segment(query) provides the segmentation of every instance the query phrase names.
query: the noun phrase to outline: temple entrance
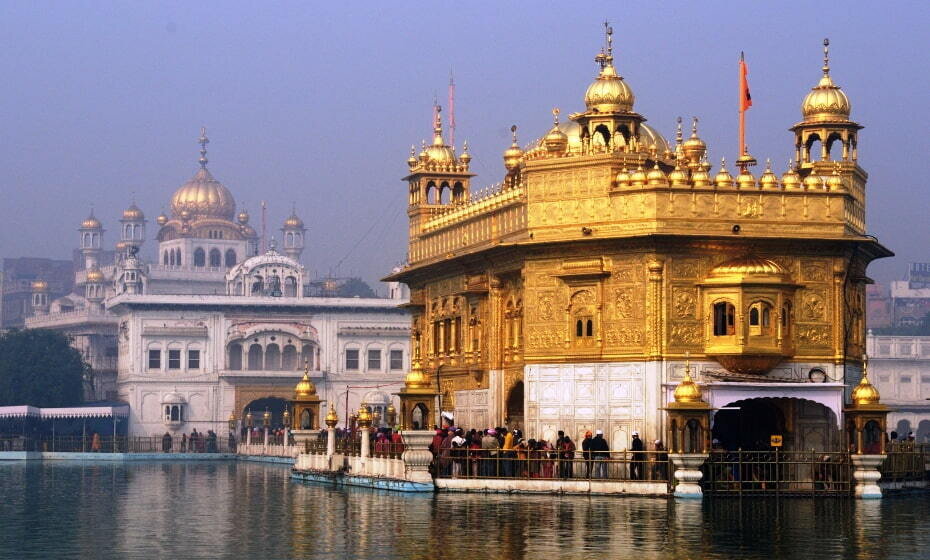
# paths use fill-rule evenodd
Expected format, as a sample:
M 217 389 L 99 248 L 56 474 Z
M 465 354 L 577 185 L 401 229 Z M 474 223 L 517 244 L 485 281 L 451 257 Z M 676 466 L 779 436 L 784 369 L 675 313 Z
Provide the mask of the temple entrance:
M 513 386 L 508 395 L 506 402 L 506 421 L 510 428 L 523 428 L 524 420 L 524 385 L 523 381 L 519 381 Z
M 248 403 L 241 412 L 241 418 L 244 420 L 250 411 L 252 415 L 253 426 L 259 428 L 264 427 L 263 422 L 263 416 L 266 410 L 270 413 L 270 427 L 275 428 L 283 425 L 283 414 L 289 403 L 286 399 L 275 397 L 267 397 L 256 399 Z
M 727 450 L 764 451 L 771 450 L 771 436 L 782 436 L 782 451 L 839 451 L 841 447 L 836 414 L 824 405 L 810 400 L 792 398 L 752 398 L 732 402 L 717 411 L 713 419 L 712 438 L 717 441 L 717 447 Z

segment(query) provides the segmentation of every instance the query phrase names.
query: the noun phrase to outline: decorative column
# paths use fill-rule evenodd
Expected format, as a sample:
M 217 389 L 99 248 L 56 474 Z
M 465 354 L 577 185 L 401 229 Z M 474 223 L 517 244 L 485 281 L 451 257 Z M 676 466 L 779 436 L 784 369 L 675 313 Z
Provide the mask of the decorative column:
M 669 447 L 669 457 L 674 467 L 673 475 L 677 483 L 674 492 L 675 498 L 702 499 L 702 490 L 699 483 L 703 475 L 700 468 L 709 456 L 710 416 L 711 407 L 702 398 L 701 388 L 691 379 L 690 361 L 687 360 L 684 377 L 674 391 L 674 400 L 668 404 L 666 408 L 669 431 L 668 441 Z
M 246 420 L 247 433 L 246 437 L 248 446 L 251 446 L 252 433 L 253 425 L 253 416 L 250 410 L 247 411 Z
M 271 415 L 270 411 L 266 407 L 266 410 L 263 414 L 262 420 L 263 420 L 264 433 L 263 446 L 263 454 L 267 453 L 267 448 L 268 444 Z
M 853 477 L 855 481 L 855 497 L 861 499 L 873 499 L 882 497 L 882 491 L 878 484 L 881 477 L 879 468 L 886 458 L 885 449 L 885 440 L 887 416 L 891 409 L 880 403 L 880 393 L 869 381 L 867 367 L 867 355 L 863 354 L 863 374 L 861 380 L 851 393 L 852 405 L 844 410 L 850 458 L 854 468 Z
M 428 468 L 433 456 L 428 447 L 432 439 L 433 431 L 429 428 L 433 423 L 436 392 L 431 386 L 428 377 L 422 369 L 420 357 L 419 339 L 414 347 L 411 371 L 406 375 L 404 387 L 398 394 L 400 401 L 400 429 L 404 444 L 403 460 L 406 480 L 417 483 L 433 484 Z M 412 430 L 414 411 L 420 408 L 422 425 L 416 430 Z
M 654 360 L 661 358 L 663 350 L 665 333 L 664 332 L 663 285 L 663 279 L 664 261 L 655 258 L 647 264 L 649 285 L 648 284 L 649 294 L 648 304 L 652 311 L 646 315 L 652 318 L 649 357 Z

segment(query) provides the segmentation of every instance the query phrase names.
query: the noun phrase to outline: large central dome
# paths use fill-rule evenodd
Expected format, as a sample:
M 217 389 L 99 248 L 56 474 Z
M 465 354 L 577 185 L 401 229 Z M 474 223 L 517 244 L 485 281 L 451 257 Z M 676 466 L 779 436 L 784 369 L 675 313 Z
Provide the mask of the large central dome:
M 221 183 L 214 178 L 207 168 L 203 167 L 174 193 L 171 199 L 172 212 L 175 218 L 180 218 L 183 211 L 187 210 L 192 218 L 218 218 L 232 221 L 235 214 L 235 201 L 230 191 Z

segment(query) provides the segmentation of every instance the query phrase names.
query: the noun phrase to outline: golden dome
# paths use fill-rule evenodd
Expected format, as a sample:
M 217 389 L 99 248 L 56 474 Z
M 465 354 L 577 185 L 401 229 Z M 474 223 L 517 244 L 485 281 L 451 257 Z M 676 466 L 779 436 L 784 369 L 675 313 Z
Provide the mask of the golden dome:
M 433 140 L 432 144 L 424 148 L 420 155 L 420 159 L 427 159 L 430 163 L 447 164 L 451 164 L 456 162 L 454 151 L 450 146 L 446 145 L 442 136 L 442 126 L 440 114 L 441 108 L 437 107 Z
M 127 209 L 123 211 L 122 218 L 126 221 L 144 221 L 144 213 L 137 207 L 135 203 L 132 203 Z
M 116 250 L 119 251 L 123 251 L 127 248 L 128 244 L 126 241 L 118 241 L 115 245 Z
M 827 185 L 830 191 L 837 192 L 844 192 L 846 189 L 841 176 L 839 172 L 838 168 L 835 168 L 831 176 L 827 180 Z
M 698 117 L 693 117 L 692 130 L 691 136 L 682 143 L 682 151 L 690 162 L 695 163 L 699 162 L 706 155 L 706 143 L 698 137 L 697 128 Z
M 181 217 L 183 211 L 187 211 L 191 217 L 200 218 L 217 218 L 232 221 L 235 213 L 235 201 L 231 193 L 227 188 L 214 178 L 206 167 L 202 167 L 195 175 L 175 192 L 171 199 L 171 208 L 175 217 Z
M 742 171 L 737 175 L 736 182 L 740 189 L 745 190 L 754 189 L 756 186 L 756 179 L 748 169 Z
M 615 180 L 618 188 L 622 188 L 629 187 L 630 183 L 630 175 L 625 168 L 617 174 Z
M 418 358 L 415 358 L 413 362 L 411 370 L 406 374 L 404 383 L 405 383 L 405 390 L 418 389 L 428 389 L 428 380 L 422 369 Z
M 102 224 L 94 215 L 92 210 L 91 213 L 86 219 L 82 221 L 81 225 L 81 229 L 102 229 Z
M 516 133 L 517 128 L 514 124 L 511 129 L 513 140 L 511 146 L 506 149 L 503 154 L 504 164 L 507 171 L 511 171 L 519 165 L 520 161 L 524 154 L 524 151 L 519 146 L 517 142 Z
M 868 359 L 866 355 L 863 355 L 863 372 L 862 377 L 856 387 L 851 391 L 851 398 L 855 406 L 870 405 L 874 405 L 879 404 L 880 398 L 879 392 L 870 382 L 868 378 Z
M 823 177 L 819 176 L 812 172 L 811 174 L 804 178 L 803 183 L 804 187 L 808 190 L 823 190 L 824 181 Z
M 169 218 L 163 213 L 157 217 L 156 221 L 159 226 L 164 226 L 169 220 Z
M 666 175 L 659 167 L 657 161 L 654 166 L 647 175 L 647 183 L 651 186 L 657 187 L 664 186 L 668 186 L 669 183 Z
M 641 186 L 645 185 L 647 181 L 647 177 L 644 171 L 640 165 L 637 170 L 630 174 L 630 182 L 632 186 Z
M 631 89 L 617 73 L 612 63 L 612 57 L 607 57 L 597 78 L 586 90 L 584 100 L 587 109 L 599 112 L 632 112 L 635 97 Z
M 829 39 L 824 39 L 824 57 L 823 76 L 819 82 L 804 99 L 801 106 L 801 111 L 805 122 L 836 121 L 844 121 L 849 119 L 851 105 L 848 98 L 842 90 L 834 84 L 830 76 L 829 59 Z
M 553 126 L 543 139 L 543 143 L 547 151 L 553 154 L 564 154 L 568 147 L 568 135 L 560 129 L 558 120 L 559 110 L 560 109 L 556 108 L 552 111 L 554 119 Z
M 291 216 L 286 219 L 284 223 L 284 229 L 304 229 L 304 222 L 297 216 L 295 212 L 292 212 Z
M 692 175 L 692 181 L 695 187 L 705 187 L 710 185 L 710 178 L 709 174 L 710 164 L 706 160 L 701 162 L 697 170 Z
M 801 184 L 800 177 L 793 165 L 789 161 L 789 168 L 782 176 L 782 183 L 785 189 L 791 190 L 800 188 Z
M 463 151 L 459 158 L 460 162 L 466 165 L 471 161 L 472 157 L 468 150 L 467 139 L 463 144 Z
M 750 254 L 727 261 L 714 267 L 709 274 L 709 279 L 741 280 L 750 277 L 756 278 L 765 277 L 783 280 L 787 277 L 787 271 L 777 263 L 769 259 L 758 257 Z
M 309 378 L 309 366 L 305 363 L 305 370 L 302 378 L 295 387 L 294 392 L 294 400 L 307 400 L 316 397 L 316 388 Z
M 768 159 L 766 163 L 766 168 L 760 178 L 760 184 L 761 188 L 766 190 L 779 189 L 779 184 L 778 178 L 771 169 L 771 163 Z
M 412 169 L 417 165 L 418 159 L 417 161 L 415 146 L 411 145 L 410 155 L 407 161 L 408 166 Z
M 646 149 L 650 152 L 655 152 L 660 158 L 669 152 L 669 145 L 666 139 L 657 131 L 652 127 L 641 122 L 638 127 L 638 133 L 637 140 L 641 150 Z
M 679 403 L 696 403 L 702 401 L 702 392 L 699 386 L 692 380 L 690 373 L 690 364 L 686 363 L 685 375 L 680 383 L 676 387 L 673 393 L 674 402 Z
M 328 427 L 333 428 L 337 425 L 339 420 L 333 406 L 331 404 L 330 408 L 325 417 L 325 423 Z
M 104 281 L 104 275 L 98 268 L 93 268 L 88 270 L 86 274 L 86 281 L 89 283 L 99 283 Z
M 669 173 L 668 178 L 670 183 L 672 187 L 687 187 L 689 183 L 688 182 L 688 175 L 681 169 L 680 162 L 676 162 L 676 166 L 673 171 Z
M 250 217 L 249 213 L 245 210 L 243 209 L 238 213 L 237 218 L 239 224 L 243 225 L 247 224 L 250 218 Z
M 733 179 L 726 166 L 725 158 L 721 158 L 721 165 L 720 169 L 714 179 L 714 182 L 717 187 L 729 187 L 733 186 Z
M 363 403 L 358 410 L 356 418 L 359 427 L 364 428 L 369 427 L 372 422 L 372 416 L 367 407 Z
M 36 280 L 32 282 L 31 287 L 32 292 L 46 292 L 48 289 L 48 285 L 46 281 L 40 280 Z

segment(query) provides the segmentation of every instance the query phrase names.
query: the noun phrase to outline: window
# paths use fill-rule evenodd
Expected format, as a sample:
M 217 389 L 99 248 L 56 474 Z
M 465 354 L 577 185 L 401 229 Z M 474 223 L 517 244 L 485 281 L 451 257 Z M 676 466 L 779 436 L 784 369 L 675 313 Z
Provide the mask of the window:
M 159 349 L 150 349 L 148 352 L 148 370 L 161 370 L 161 353 Z
M 165 423 L 179 423 L 184 421 L 183 405 L 177 404 L 170 404 L 165 406 Z
M 908 375 L 909 376 L 902 376 L 899 378 L 899 382 L 903 384 L 907 384 L 911 383 L 912 378 Z
M 359 370 L 359 349 L 346 349 L 345 358 L 345 370 Z
M 210 250 L 209 257 L 209 262 L 211 267 L 221 267 L 221 252 L 215 248 Z
M 235 251 L 232 249 L 228 249 L 225 254 L 225 263 L 226 267 L 231 267 L 235 265 L 237 260 Z
M 764 302 L 755 302 L 750 306 L 749 313 L 749 334 L 752 336 L 771 335 L 771 306 Z
M 181 369 L 181 349 L 168 349 L 168 369 Z
M 714 336 L 723 336 L 735 334 L 735 308 L 732 304 L 725 302 L 720 302 L 713 305 L 713 332 Z
M 369 349 L 367 357 L 367 369 L 370 370 L 381 371 L 381 349 Z
M 188 369 L 195 370 L 200 369 L 200 350 L 188 350 Z
M 389 365 L 390 370 L 399 370 L 403 369 L 403 350 L 398 350 L 390 350 Z
M 205 251 L 201 248 L 197 248 L 194 252 L 194 261 L 193 263 L 195 267 L 204 267 L 206 263 L 206 255 Z

